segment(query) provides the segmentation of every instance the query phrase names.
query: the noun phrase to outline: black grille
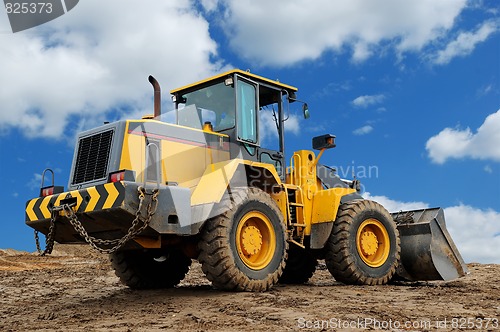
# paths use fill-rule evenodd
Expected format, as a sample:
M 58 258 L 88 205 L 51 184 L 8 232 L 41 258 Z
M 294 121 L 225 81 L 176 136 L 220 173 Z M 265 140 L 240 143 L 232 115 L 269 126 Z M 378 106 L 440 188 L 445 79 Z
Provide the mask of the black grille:
M 78 152 L 74 172 L 72 184 L 77 184 L 95 180 L 104 179 L 107 175 L 107 169 L 113 134 L 113 130 L 102 132 L 91 136 L 80 139 L 78 146 Z

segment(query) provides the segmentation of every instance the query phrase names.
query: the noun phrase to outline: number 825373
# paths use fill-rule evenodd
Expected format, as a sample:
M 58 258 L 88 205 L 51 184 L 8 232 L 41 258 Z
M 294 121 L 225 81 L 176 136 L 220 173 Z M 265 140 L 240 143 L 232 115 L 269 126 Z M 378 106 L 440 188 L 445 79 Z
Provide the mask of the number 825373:
M 40 14 L 44 13 L 47 14 L 51 14 L 53 10 L 52 3 L 36 2 L 21 3 L 19 2 L 6 2 L 5 7 L 8 14 Z

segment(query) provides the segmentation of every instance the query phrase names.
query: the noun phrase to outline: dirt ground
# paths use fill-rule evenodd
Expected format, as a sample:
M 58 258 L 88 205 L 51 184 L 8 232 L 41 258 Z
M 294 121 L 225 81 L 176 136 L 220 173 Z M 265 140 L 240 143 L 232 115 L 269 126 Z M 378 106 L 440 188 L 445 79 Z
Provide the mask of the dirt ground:
M 0 249 L 0 331 L 202 331 L 354 331 L 375 330 L 416 331 L 496 330 L 500 330 L 500 265 L 469 264 L 470 275 L 459 280 L 448 282 L 425 282 L 380 286 L 345 286 L 333 280 L 323 262 L 318 265 L 316 273 L 307 285 L 277 285 L 271 291 L 263 293 L 246 293 L 224 292 L 213 289 L 202 273 L 199 263 L 193 263 L 190 272 L 177 288 L 162 290 L 131 290 L 121 284 L 111 268 L 107 256 L 95 253 L 85 246 L 56 246 L 55 252 L 49 257 L 40 257 L 36 254 Z

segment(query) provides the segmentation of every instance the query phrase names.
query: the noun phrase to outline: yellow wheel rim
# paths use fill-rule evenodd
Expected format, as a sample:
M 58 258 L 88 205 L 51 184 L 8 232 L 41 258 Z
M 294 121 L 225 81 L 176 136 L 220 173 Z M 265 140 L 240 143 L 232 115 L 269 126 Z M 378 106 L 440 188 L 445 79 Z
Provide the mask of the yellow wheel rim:
M 274 255 L 276 248 L 276 236 L 271 222 L 266 215 L 258 211 L 252 211 L 245 214 L 239 223 L 236 232 L 236 247 L 239 256 L 245 265 L 254 270 L 260 270 L 266 267 L 271 261 Z
M 375 219 L 366 219 L 360 226 L 357 231 L 356 240 L 357 250 L 362 260 L 370 267 L 380 267 L 385 263 L 389 255 L 390 249 L 390 241 L 388 232 L 384 225 L 379 221 Z

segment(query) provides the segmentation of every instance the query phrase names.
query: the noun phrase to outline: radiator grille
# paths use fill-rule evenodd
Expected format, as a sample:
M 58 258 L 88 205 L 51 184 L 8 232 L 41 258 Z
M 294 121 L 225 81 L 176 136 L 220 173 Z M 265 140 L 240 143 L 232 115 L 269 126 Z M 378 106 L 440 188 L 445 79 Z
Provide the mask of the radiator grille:
M 77 157 L 74 172 L 72 184 L 78 184 L 90 181 L 102 179 L 107 176 L 107 169 L 113 135 L 113 130 L 109 130 L 94 135 L 82 138 L 79 140 Z

